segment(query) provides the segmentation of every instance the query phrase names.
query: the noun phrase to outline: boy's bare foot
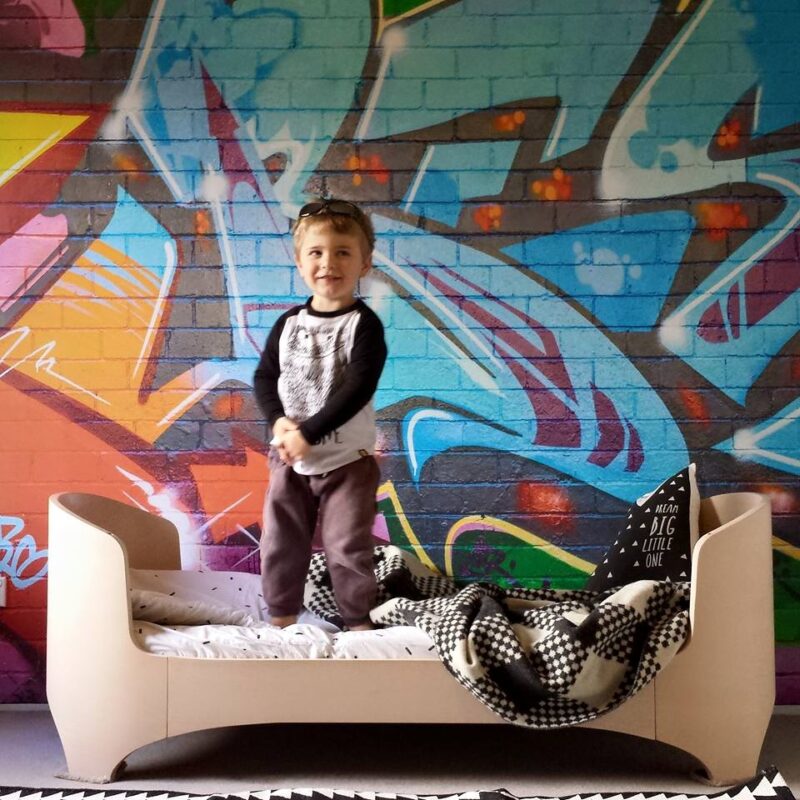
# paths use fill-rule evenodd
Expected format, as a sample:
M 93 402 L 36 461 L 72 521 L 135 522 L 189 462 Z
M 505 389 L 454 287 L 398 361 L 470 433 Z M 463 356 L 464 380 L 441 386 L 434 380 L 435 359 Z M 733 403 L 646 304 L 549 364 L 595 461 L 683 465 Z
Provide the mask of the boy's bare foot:
M 348 626 L 348 630 L 353 631 L 367 631 L 376 629 L 371 622 L 367 622 L 357 625 Z
M 277 627 L 283 628 L 296 623 L 297 621 L 297 615 L 292 615 L 288 616 L 270 617 L 270 624 Z

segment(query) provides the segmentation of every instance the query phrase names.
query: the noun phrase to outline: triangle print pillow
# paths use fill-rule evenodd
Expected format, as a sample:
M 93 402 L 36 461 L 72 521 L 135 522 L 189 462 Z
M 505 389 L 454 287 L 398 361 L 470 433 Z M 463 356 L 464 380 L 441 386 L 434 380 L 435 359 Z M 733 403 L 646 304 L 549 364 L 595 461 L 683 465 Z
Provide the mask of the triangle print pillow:
M 695 478 L 695 464 L 691 464 L 662 483 L 654 492 L 639 499 L 629 509 L 625 525 L 586 585 L 587 589 L 598 591 L 631 583 L 638 580 L 689 581 L 691 576 L 691 553 L 699 535 L 699 511 L 700 501 Z

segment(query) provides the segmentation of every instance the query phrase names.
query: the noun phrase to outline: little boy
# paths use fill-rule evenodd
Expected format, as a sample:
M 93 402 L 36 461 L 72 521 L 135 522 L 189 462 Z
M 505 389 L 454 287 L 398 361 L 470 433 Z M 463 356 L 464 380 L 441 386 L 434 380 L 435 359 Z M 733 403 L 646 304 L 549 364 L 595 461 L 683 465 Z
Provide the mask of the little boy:
M 380 476 L 374 453 L 376 431 L 373 398 L 387 355 L 382 325 L 377 315 L 355 296 L 358 281 L 371 270 L 375 235 L 370 219 L 355 205 L 345 200 L 329 199 L 309 203 L 301 209 L 293 230 L 296 265 L 311 294 L 309 301 L 282 314 L 271 331 L 254 376 L 255 396 L 273 431 L 269 460 L 270 474 L 261 544 L 261 570 L 264 594 L 272 624 L 282 627 L 295 623 L 301 609 L 317 516 L 321 522 L 321 533 L 336 602 L 345 624 L 350 630 L 370 630 L 369 612 L 375 601 L 372 528 L 376 510 L 375 496 Z

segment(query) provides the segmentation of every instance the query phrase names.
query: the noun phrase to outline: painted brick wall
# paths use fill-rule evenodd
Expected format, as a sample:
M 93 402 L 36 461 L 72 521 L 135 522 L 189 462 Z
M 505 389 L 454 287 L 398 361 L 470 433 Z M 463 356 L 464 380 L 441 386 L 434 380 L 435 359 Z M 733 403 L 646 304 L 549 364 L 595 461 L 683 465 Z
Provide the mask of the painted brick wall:
M 318 193 L 351 198 L 371 211 L 379 235 L 373 274 L 361 291 L 385 322 L 390 357 L 376 397 L 382 475 L 376 533 L 457 577 L 560 586 L 580 586 L 613 539 L 631 501 L 694 460 L 702 494 L 744 489 L 766 492 L 773 498 L 779 702 L 800 702 L 799 352 L 800 86 L 797 81 L 800 11 L 791 0 L 612 0 L 422 2 L 418 0 L 4 0 L 0 14 L 0 564 L 10 586 L 0 622 L 0 701 L 42 701 L 47 567 L 46 498 L 64 488 L 104 493 L 164 514 L 178 524 L 186 566 L 256 571 L 262 497 L 267 484 L 266 429 L 252 398 L 252 371 L 267 332 L 278 315 L 306 294 L 293 265 L 288 227 L 304 200 Z

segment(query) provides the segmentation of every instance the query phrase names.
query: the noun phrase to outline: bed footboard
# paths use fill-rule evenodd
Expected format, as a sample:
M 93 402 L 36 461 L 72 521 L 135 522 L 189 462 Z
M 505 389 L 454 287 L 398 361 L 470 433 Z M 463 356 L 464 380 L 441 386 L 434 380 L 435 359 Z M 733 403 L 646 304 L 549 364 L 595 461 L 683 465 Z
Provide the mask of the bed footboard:
M 701 513 L 701 531 L 711 531 L 700 539 L 693 555 L 691 613 L 692 635 L 687 645 L 656 679 L 656 738 L 694 755 L 704 766 L 706 781 L 714 785 L 727 785 L 751 778 L 756 772 L 761 749 L 774 706 L 775 688 L 773 585 L 770 504 L 768 497 L 753 493 L 721 494 L 703 501 Z

